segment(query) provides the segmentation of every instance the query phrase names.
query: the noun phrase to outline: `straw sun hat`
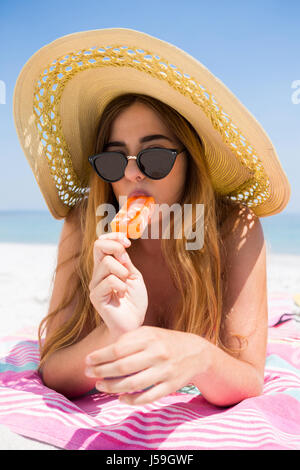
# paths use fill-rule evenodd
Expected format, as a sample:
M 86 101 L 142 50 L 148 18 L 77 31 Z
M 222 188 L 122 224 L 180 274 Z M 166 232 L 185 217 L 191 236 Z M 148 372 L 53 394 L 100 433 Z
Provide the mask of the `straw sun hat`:
M 21 145 L 51 214 L 57 219 L 64 218 L 72 207 L 88 192 L 88 176 L 91 170 L 87 157 L 93 154 L 99 119 L 107 103 L 119 95 L 130 92 L 147 94 L 173 107 L 189 121 L 198 133 L 204 143 L 207 162 L 215 191 L 246 204 L 259 216 L 268 216 L 282 211 L 288 202 L 290 194 L 290 186 L 271 141 L 262 127 L 252 115 L 218 78 L 196 59 L 174 45 L 138 31 L 124 28 L 111 28 L 79 32 L 61 37 L 38 50 L 26 63 L 19 74 L 14 91 L 13 109 L 15 124 Z

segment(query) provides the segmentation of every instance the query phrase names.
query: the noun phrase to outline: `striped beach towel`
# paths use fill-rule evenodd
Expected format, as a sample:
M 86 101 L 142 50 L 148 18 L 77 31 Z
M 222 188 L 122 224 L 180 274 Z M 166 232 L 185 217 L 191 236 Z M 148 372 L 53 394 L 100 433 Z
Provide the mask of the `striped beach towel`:
M 97 392 L 72 400 L 44 386 L 37 372 L 39 356 L 37 339 L 26 334 L 0 338 L 0 422 L 14 432 L 64 449 L 109 450 L 164 450 L 217 449 L 222 450 L 245 449 L 300 449 L 300 324 L 296 316 L 287 317 L 287 321 L 278 322 L 283 313 L 292 313 L 294 306 L 292 299 L 284 294 L 274 294 L 269 301 L 269 333 L 264 385 L 264 390 L 261 396 L 247 399 L 233 406 L 217 407 L 207 402 L 196 387 L 188 386 L 150 404 L 133 407 L 119 402 L 115 395 Z

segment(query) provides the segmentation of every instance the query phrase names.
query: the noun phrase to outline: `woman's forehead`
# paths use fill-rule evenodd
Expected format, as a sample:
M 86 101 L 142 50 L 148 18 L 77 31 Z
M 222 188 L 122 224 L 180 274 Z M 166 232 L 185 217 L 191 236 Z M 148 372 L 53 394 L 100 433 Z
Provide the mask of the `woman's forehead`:
M 143 109 L 134 105 L 140 105 L 141 103 L 135 103 L 121 112 L 114 120 L 112 123 L 110 131 L 110 140 L 122 141 L 127 139 L 134 138 L 142 139 L 148 136 L 159 135 L 165 136 L 173 141 L 177 140 L 175 136 L 161 115 L 150 108 L 142 104 Z

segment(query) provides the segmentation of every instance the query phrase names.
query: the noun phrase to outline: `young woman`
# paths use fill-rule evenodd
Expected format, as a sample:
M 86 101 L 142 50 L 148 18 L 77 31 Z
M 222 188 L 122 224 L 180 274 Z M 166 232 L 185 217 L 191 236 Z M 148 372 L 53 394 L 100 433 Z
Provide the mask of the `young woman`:
M 135 405 L 148 403 L 172 393 L 188 384 L 194 384 L 208 401 L 218 406 L 229 406 L 246 398 L 262 394 L 267 337 L 266 247 L 259 218 L 246 202 L 241 203 L 232 191 L 222 191 L 217 175 L 229 171 L 221 157 L 212 166 L 207 145 L 202 136 L 182 113 L 171 106 L 145 86 L 147 94 L 138 92 L 116 93 L 115 97 L 106 100 L 94 131 L 92 145 L 94 166 L 87 169 L 89 191 L 67 212 L 59 244 L 56 275 L 48 314 L 41 324 L 39 334 L 41 353 L 40 371 L 46 385 L 69 397 L 79 396 L 94 389 L 118 395 L 120 400 Z M 156 204 L 204 205 L 204 243 L 201 249 L 187 250 L 185 237 L 165 239 L 160 231 L 159 239 L 143 238 L 129 241 L 121 232 L 99 233 L 97 211 L 101 204 L 111 203 L 118 212 L 120 196 L 131 196 L 137 191 L 154 197 Z M 239 182 L 237 192 L 251 193 L 251 187 Z M 288 182 L 280 204 L 285 205 L 288 199 Z M 145 159 L 145 149 L 155 149 L 151 159 Z M 108 157 L 114 159 L 114 165 L 108 169 L 104 164 Z M 164 160 L 164 170 L 158 179 L 158 164 Z M 79 89 L 74 81 L 74 95 L 80 103 Z M 87 95 L 87 108 L 94 106 Z M 253 181 L 258 188 L 263 178 Z M 255 176 L 253 162 L 248 166 Z M 255 198 L 266 196 L 267 190 Z M 172 153 L 173 161 L 166 164 Z M 196 227 L 193 219 L 190 230 Z M 151 234 L 152 218 L 148 227 Z M 166 91 L 160 90 L 162 99 Z M 127 158 L 138 155 L 138 159 Z M 241 177 L 242 171 L 235 178 Z

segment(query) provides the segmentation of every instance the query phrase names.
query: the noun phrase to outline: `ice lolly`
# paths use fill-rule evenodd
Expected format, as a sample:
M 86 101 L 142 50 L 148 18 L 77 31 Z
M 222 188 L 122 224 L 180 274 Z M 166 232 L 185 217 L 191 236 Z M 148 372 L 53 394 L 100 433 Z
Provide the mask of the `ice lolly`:
M 116 215 L 110 224 L 112 231 L 117 232 L 122 232 L 126 234 L 127 238 L 137 239 L 141 237 L 155 209 L 155 199 L 151 196 L 147 196 L 142 195 L 138 196 L 129 197 L 124 205 Z

